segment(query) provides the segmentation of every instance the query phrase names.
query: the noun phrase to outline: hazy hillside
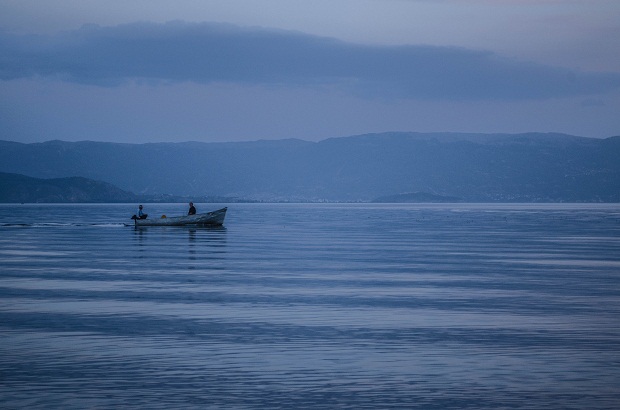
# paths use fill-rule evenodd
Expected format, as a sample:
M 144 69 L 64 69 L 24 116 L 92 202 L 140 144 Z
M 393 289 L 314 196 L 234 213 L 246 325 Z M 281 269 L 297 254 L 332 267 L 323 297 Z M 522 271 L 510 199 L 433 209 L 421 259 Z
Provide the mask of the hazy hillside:
M 620 138 L 594 139 L 557 134 L 530 134 L 508 135 L 387 133 L 330 139 L 315 143 L 296 140 L 264 141 L 236 143 L 195 143 L 120 144 L 93 142 L 72 143 L 57 141 L 34 144 L 0 142 L 0 171 L 18 173 L 40 178 L 56 178 L 76 175 L 107 182 L 137 194 L 157 194 L 240 197 L 267 200 L 372 200 L 379 197 L 411 193 L 424 193 L 470 201 L 620 201 Z
M 63 203 L 67 202 L 74 203 L 107 202 L 131 202 L 136 200 L 136 195 L 121 190 L 110 184 L 80 177 L 49 179 L 39 179 L 16 174 L 0 173 L 0 203 L 26 203 L 30 202 L 41 203 Z

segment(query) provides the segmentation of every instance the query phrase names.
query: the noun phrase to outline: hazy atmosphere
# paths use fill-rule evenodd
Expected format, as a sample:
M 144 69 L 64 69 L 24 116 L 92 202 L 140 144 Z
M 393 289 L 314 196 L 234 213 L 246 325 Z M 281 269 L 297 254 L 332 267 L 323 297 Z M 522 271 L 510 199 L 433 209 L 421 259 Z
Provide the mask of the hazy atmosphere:
M 620 0 L 0 0 L 0 408 L 12 409 L 470 409 L 618 409 L 620 393 Z
M 195 141 L 234 141 L 293 138 L 316 141 L 331 137 L 385 131 L 513 133 L 524 132 L 559 132 L 588 137 L 608 137 L 620 134 L 620 2 L 613 0 L 566 1 L 544 0 L 463 0 L 247 1 L 62 1 L 0 0 L 0 115 L 1 139 L 20 142 L 93 140 L 122 142 Z

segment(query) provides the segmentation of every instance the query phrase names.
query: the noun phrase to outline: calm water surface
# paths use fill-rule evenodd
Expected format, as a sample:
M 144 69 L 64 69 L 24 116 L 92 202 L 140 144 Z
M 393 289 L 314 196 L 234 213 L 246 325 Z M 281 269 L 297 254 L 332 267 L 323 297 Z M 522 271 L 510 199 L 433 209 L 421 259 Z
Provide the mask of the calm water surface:
M 153 227 L 137 229 L 126 225 L 136 205 L 109 205 L 0 205 L 0 408 L 17 408 L 351 408 L 618 408 L 620 404 L 620 205 L 301 205 L 231 204 L 224 228 Z M 185 204 L 145 204 L 148 214 L 173 216 L 185 212 Z M 218 209 L 218 204 L 198 204 L 199 211 Z

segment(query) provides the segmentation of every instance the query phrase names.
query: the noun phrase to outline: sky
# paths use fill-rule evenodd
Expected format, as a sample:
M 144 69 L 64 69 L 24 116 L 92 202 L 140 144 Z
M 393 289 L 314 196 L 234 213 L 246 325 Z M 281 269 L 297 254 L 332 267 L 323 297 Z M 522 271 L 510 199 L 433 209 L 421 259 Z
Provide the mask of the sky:
M 28 143 L 58 139 L 67 141 L 156 142 L 198 141 L 211 142 L 296 138 L 314 142 L 332 137 L 392 131 L 494 133 L 555 132 L 602 139 L 620 134 L 620 0 L 312 0 L 135 0 L 0 0 L 0 139 Z

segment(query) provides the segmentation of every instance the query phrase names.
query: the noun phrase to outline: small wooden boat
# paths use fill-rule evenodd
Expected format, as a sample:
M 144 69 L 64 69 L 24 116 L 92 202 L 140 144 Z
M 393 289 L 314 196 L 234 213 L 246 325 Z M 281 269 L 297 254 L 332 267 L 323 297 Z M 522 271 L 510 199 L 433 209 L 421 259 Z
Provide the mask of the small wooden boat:
M 162 218 L 156 219 L 134 219 L 135 225 L 136 227 L 141 226 L 188 226 L 186 225 L 195 226 L 219 226 L 223 225 L 227 209 L 226 207 L 212 212 L 190 215 L 174 217 L 168 217 L 162 216 Z

